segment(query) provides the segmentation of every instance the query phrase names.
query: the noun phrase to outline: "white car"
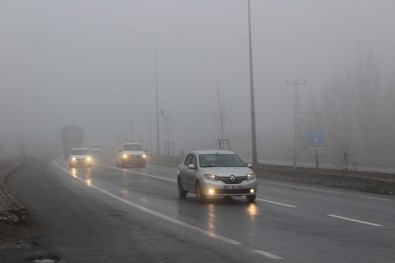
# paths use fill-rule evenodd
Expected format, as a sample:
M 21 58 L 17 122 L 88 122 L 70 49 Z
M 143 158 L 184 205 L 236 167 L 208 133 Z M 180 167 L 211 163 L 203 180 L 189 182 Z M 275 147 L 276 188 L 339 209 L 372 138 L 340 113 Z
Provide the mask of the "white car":
M 91 167 L 93 162 L 93 161 L 92 157 L 88 148 L 72 148 L 72 149 L 69 156 L 69 165 L 70 167 L 79 166 L 86 166 Z
M 257 188 L 257 181 L 254 172 L 250 169 L 251 165 L 245 164 L 238 155 L 230 151 L 207 150 L 209 151 L 195 151 L 188 154 L 179 166 L 177 180 L 179 197 L 184 199 L 188 192 L 195 193 L 198 200 L 203 201 L 210 196 L 246 196 L 247 202 L 254 202 L 256 198 Z
M 125 144 L 121 144 L 118 150 L 117 161 L 117 166 L 119 166 L 123 167 L 127 165 L 136 165 L 141 167 L 145 167 L 146 165 L 146 151 L 143 150 L 143 146 L 141 144 L 135 143 L 123 143 Z

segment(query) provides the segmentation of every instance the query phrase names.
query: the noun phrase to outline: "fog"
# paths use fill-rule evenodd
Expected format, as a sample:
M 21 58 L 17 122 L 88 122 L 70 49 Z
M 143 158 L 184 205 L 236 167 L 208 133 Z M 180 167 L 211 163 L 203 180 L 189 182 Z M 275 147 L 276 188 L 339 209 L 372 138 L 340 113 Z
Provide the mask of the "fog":
M 0 139 L 3 146 L 3 155 L 9 156 L 18 153 L 18 148 L 25 147 L 28 154 L 33 155 L 38 152 L 61 152 L 60 130 L 67 125 L 74 124 L 83 127 L 85 135 L 84 143 L 101 142 L 112 152 L 119 143 L 128 140 L 142 143 L 151 154 L 156 151 L 155 56 L 155 40 L 143 34 L 162 36 L 157 38 L 157 81 L 160 116 L 160 145 L 162 155 L 165 141 L 174 141 L 174 156 L 191 150 L 217 148 L 220 137 L 217 88 L 227 116 L 224 126 L 224 138 L 230 139 L 230 149 L 251 160 L 251 130 L 247 0 L 187 0 L 93 1 L 89 0 L 37 1 L 0 0 Z M 395 106 L 395 36 L 393 32 L 395 3 L 391 0 L 362 1 L 358 0 L 251 0 L 251 17 L 258 160 L 291 160 L 294 149 L 294 87 L 286 82 L 306 81 L 306 85 L 300 85 L 300 113 L 302 136 L 310 129 L 325 129 L 325 158 L 329 161 L 333 160 L 342 146 L 358 147 L 360 159 L 367 163 L 380 163 L 377 153 L 394 156 Z M 365 98 L 378 108 L 371 107 L 364 111 L 366 101 L 358 100 L 362 86 L 366 89 Z M 300 149 L 301 158 L 310 159 L 307 149 Z M 347 107 L 337 106 L 341 99 L 346 100 Z M 359 69 L 365 69 L 363 76 L 354 74 Z M 391 164 L 391 158 L 384 158 L 386 164 Z

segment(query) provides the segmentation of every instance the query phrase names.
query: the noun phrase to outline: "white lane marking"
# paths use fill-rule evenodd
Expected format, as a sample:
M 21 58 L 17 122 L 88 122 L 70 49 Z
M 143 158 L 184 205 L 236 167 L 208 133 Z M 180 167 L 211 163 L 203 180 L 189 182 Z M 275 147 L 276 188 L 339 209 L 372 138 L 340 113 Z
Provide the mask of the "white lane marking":
M 284 258 L 281 257 L 268 252 L 260 250 L 254 250 L 252 251 L 256 253 L 272 259 L 275 260 L 280 260 Z
M 314 188 L 314 189 L 309 187 L 297 185 L 299 186 L 297 186 L 289 184 L 292 182 L 281 181 L 283 182 L 270 182 L 266 181 L 265 184 L 268 185 L 274 186 L 285 185 L 290 188 L 298 190 L 305 189 L 312 190 L 310 191 L 325 193 L 337 195 L 341 194 L 343 195 L 350 196 L 354 197 L 365 198 L 382 201 L 389 201 L 390 199 L 365 195 L 362 195 L 354 193 L 352 195 L 348 192 L 344 192 L 347 191 L 346 189 L 332 190 Z M 258 182 L 259 184 L 262 182 Z
M 376 197 L 368 196 L 365 197 L 367 198 L 376 200 L 385 201 L 389 201 L 389 199 Z
M 74 175 L 64 168 L 57 164 L 58 163 L 53 162 L 54 165 L 68 174 L 72 175 L 76 179 L 87 185 L 91 188 L 93 188 L 121 202 L 129 205 L 133 207 L 149 214 L 156 217 L 167 221 L 174 224 L 179 225 L 206 235 L 214 239 L 218 240 L 234 245 L 241 245 L 241 243 L 237 241 L 231 239 L 211 232 L 201 228 L 197 227 L 176 219 L 157 212 L 122 198 L 111 193 L 93 184 L 87 184 L 86 180 L 81 178 L 76 175 Z
M 345 220 L 359 223 L 373 226 L 380 227 L 383 225 L 368 222 L 360 220 L 358 220 L 350 218 L 340 216 L 331 214 L 328 214 L 327 216 L 336 218 Z
M 96 164 L 96 165 L 104 167 L 121 171 L 125 171 L 127 172 L 134 173 L 157 179 L 173 182 L 177 182 L 177 180 L 171 179 L 166 178 L 149 174 L 135 171 L 126 169 L 123 169 L 115 167 L 100 164 Z M 257 198 L 256 200 L 278 205 L 292 208 L 296 208 L 296 206 L 278 202 L 268 200 Z
M 296 208 L 297 206 L 292 205 L 278 202 L 273 201 L 264 199 L 257 198 L 255 199 L 260 201 L 269 203 L 278 205 L 292 208 Z
M 149 174 L 135 171 L 126 169 L 123 169 L 115 167 L 99 164 L 96 163 L 97 166 L 100 166 L 116 170 L 130 172 L 128 173 L 133 173 L 142 175 L 153 178 L 157 179 L 162 180 L 173 182 L 177 182 L 178 181 L 174 179 L 170 179 L 162 177 Z

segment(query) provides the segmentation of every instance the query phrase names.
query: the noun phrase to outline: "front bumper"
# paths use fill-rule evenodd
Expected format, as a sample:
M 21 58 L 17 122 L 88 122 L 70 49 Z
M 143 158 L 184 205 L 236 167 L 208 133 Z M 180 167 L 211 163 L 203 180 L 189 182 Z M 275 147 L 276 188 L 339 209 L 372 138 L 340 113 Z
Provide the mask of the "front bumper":
M 146 159 L 144 157 L 140 156 L 135 156 L 131 155 L 127 157 L 122 157 L 121 161 L 120 159 L 121 164 L 126 165 L 131 165 L 144 164 L 146 163 Z
M 74 160 L 70 160 L 69 162 L 70 166 L 91 166 L 92 164 L 92 160 L 82 159 L 78 159 Z
M 206 196 L 237 196 L 256 195 L 257 191 L 257 184 L 256 180 L 248 181 L 244 181 L 238 184 L 226 184 L 220 181 L 201 180 L 201 184 L 203 192 Z

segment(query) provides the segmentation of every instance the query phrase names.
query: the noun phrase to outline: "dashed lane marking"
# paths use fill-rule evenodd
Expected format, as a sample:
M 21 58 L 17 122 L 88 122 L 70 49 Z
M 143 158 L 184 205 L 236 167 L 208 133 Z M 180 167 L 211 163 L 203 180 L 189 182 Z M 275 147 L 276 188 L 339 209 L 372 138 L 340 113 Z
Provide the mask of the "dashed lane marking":
M 296 208 L 297 206 L 292 205 L 278 202 L 273 201 L 264 199 L 257 198 L 255 199 L 260 201 L 269 203 L 278 205 L 292 208 Z
M 382 225 L 374 223 L 364 221 L 350 218 L 345 217 L 331 214 L 328 214 L 327 216 L 340 219 L 349 221 L 363 224 L 379 227 L 383 226 Z
M 252 251 L 256 253 L 272 259 L 275 260 L 280 260 L 284 258 L 281 257 L 268 252 L 261 250 L 254 250 Z

